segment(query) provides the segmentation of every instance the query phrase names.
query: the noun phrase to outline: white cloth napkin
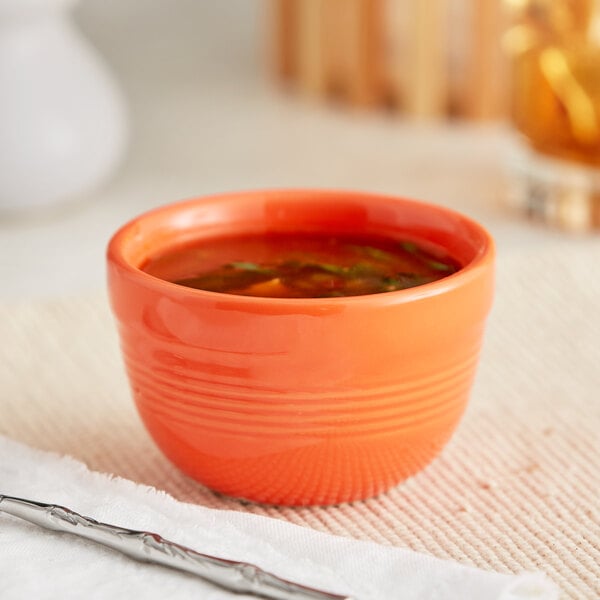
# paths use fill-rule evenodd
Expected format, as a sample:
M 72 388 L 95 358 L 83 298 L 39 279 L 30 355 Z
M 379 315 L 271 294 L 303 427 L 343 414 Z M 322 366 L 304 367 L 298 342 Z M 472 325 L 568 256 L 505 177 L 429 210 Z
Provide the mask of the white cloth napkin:
M 404 549 L 329 535 L 279 520 L 237 511 L 219 510 L 179 502 L 165 493 L 122 479 L 91 471 L 74 459 L 36 450 L 0 435 L 0 494 L 17 496 L 39 501 L 60 504 L 95 519 L 126 527 L 156 532 L 166 538 L 208 554 L 252 563 L 287 579 L 334 592 L 351 594 L 358 600 L 390 599 L 413 600 L 555 600 L 559 591 L 540 572 L 511 575 L 489 572 Z M 210 600 L 248 597 L 231 594 L 211 586 L 201 579 L 172 570 L 136 562 L 114 551 L 68 534 L 51 532 L 0 512 L 0 597 L 4 599 L 132 598 L 136 595 L 149 599 L 203 598 Z

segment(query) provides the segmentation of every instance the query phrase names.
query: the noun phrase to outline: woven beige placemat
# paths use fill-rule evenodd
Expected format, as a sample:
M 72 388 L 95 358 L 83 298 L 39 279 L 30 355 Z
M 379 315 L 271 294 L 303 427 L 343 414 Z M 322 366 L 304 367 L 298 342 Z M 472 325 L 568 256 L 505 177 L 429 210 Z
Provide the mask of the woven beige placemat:
M 0 433 L 40 448 L 66 453 L 86 462 L 90 468 L 115 474 L 163 489 L 180 499 L 214 507 L 253 511 L 333 533 L 405 547 L 499 571 L 543 570 L 560 585 L 565 598 L 590 599 L 600 597 L 600 261 L 597 244 L 572 243 L 525 257 L 515 251 L 499 261 L 497 297 L 471 402 L 461 426 L 445 451 L 430 467 L 391 492 L 365 502 L 326 508 L 284 508 L 249 505 L 216 495 L 183 476 L 162 457 L 142 427 L 129 396 L 112 321 L 105 297 L 65 300 L 43 304 L 0 307 Z

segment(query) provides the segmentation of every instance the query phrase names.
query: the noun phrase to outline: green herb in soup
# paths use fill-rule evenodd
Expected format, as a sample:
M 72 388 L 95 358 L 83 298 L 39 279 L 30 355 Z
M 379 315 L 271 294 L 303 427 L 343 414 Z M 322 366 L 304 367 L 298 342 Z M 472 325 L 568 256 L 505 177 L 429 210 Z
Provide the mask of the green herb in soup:
M 396 240 L 387 238 L 346 235 L 304 234 L 267 234 L 202 240 L 182 248 L 172 249 L 150 259 L 141 269 L 154 276 L 185 286 L 210 291 L 241 295 L 289 298 L 304 298 L 366 295 L 405 289 L 436 281 L 457 271 L 460 267 L 459 263 L 441 250 L 409 240 Z

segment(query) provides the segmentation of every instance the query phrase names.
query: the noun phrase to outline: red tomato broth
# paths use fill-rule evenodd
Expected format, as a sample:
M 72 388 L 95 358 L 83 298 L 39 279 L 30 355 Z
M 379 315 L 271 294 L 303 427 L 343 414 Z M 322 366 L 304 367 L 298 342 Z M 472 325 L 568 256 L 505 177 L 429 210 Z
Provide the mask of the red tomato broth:
M 189 287 L 223 293 L 252 296 L 294 298 L 309 298 L 366 295 L 404 289 L 438 280 L 458 271 L 462 266 L 444 250 L 431 244 L 369 235 L 294 233 L 269 233 L 202 239 L 178 248 L 171 248 L 150 257 L 141 267 L 143 271 L 158 278 Z

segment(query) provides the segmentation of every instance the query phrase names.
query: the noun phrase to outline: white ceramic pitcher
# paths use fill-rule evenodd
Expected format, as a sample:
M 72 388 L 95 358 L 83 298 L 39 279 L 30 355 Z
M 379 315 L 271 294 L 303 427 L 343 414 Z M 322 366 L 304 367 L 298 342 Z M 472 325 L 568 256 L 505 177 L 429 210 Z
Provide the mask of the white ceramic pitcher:
M 99 185 L 112 174 L 122 156 L 126 139 L 126 118 L 121 95 L 110 74 L 95 51 L 77 30 L 69 15 L 72 2 L 68 0 L 0 0 L 0 211 L 18 211 L 74 200 Z

